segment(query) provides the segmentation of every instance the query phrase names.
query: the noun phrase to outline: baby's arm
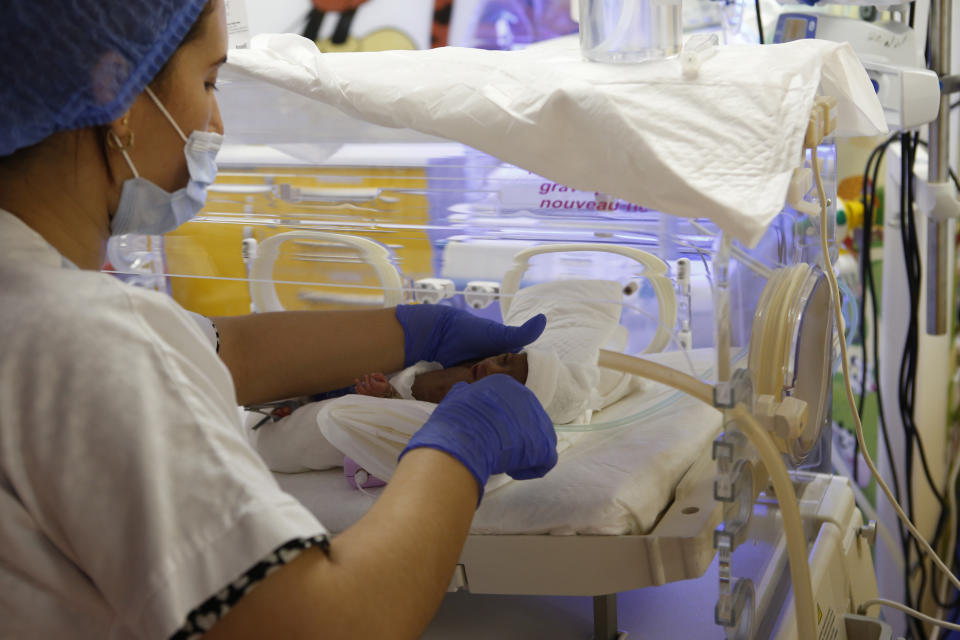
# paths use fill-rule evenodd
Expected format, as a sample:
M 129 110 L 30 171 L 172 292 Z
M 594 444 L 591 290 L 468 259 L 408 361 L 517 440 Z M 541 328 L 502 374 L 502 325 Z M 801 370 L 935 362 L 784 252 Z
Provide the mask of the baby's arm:
M 365 374 L 362 379 L 355 380 L 355 389 L 358 394 L 376 397 L 401 399 L 401 396 L 382 373 L 372 373 L 370 374 Z

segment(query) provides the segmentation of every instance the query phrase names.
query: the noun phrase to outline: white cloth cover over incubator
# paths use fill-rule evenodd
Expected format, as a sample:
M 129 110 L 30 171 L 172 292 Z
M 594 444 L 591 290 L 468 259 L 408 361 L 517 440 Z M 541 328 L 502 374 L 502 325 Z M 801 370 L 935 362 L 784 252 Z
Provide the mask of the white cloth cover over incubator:
M 255 36 L 249 49 L 231 51 L 226 76 L 254 78 L 331 105 L 355 117 L 389 127 L 406 127 L 467 144 L 569 187 L 601 192 L 678 216 L 708 217 L 743 243 L 753 246 L 783 205 L 794 169 L 802 165 L 802 143 L 816 92 L 837 98 L 838 135 L 872 135 L 887 131 L 883 111 L 865 71 L 849 45 L 817 40 L 802 40 L 779 45 L 722 47 L 704 62 L 695 77 L 684 77 L 680 62 L 674 58 L 634 65 L 608 65 L 583 61 L 575 39 L 563 38 L 519 51 L 495 51 L 459 48 L 322 55 L 311 41 L 289 34 Z M 260 118 L 276 105 L 248 105 Z

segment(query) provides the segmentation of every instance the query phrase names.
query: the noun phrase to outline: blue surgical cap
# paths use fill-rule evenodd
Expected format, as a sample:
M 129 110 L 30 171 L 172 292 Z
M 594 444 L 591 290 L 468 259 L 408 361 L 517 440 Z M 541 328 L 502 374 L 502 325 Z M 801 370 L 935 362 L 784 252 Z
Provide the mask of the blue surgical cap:
M 200 14 L 207 0 L 1 0 L 0 5 L 0 158 L 41 141 L 56 132 L 109 123 L 122 115 L 173 54 Z

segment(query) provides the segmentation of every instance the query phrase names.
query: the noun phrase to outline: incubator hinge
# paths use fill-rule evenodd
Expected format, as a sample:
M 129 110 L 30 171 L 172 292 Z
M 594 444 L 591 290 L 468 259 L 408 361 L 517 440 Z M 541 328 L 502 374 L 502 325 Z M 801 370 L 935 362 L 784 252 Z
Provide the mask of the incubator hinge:
M 428 304 L 437 304 L 446 299 L 453 298 L 456 294 L 455 284 L 452 280 L 445 278 L 421 278 L 414 281 L 414 297 L 416 302 Z
M 797 398 L 790 396 L 785 396 L 779 402 L 773 395 L 761 395 L 756 398 L 755 405 L 752 412 L 763 427 L 784 440 L 792 440 L 802 436 L 807 423 L 808 411 L 807 403 Z

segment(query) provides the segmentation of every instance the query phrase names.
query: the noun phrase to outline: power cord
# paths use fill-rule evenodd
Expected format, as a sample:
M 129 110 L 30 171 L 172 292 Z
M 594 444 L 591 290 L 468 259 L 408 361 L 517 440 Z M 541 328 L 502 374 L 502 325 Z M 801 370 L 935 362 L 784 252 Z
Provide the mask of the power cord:
M 874 606 L 883 606 L 895 609 L 905 613 L 917 619 L 930 624 L 953 630 L 960 631 L 960 625 L 943 620 L 934 618 L 912 608 L 897 602 L 880 598 L 866 600 L 857 608 L 861 615 L 865 613 L 868 608 Z
M 910 532 L 918 541 L 923 552 L 931 558 L 940 570 L 944 572 L 955 587 L 960 588 L 960 580 L 949 569 L 923 537 L 894 498 L 893 493 L 881 476 L 864 445 L 862 424 L 856 409 L 856 403 L 850 382 L 847 348 L 845 336 L 840 333 L 841 358 L 846 396 L 854 418 L 857 436 L 864 452 L 864 459 L 875 478 L 878 486 L 890 502 L 898 516 Z M 828 259 L 829 249 L 826 233 L 826 195 L 819 169 L 815 146 L 811 155 L 814 175 L 821 208 L 821 247 L 825 258 Z M 839 325 L 843 322 L 839 305 L 839 291 L 836 277 L 831 267 L 824 270 L 831 285 L 831 294 L 833 296 L 835 319 Z
M 859 263 L 860 279 L 863 289 L 859 305 L 859 316 L 865 320 L 861 323 L 861 342 L 863 346 L 861 389 L 858 405 L 858 410 L 861 416 L 864 410 L 869 368 L 869 357 L 866 342 L 866 302 L 868 292 L 871 300 L 872 334 L 872 343 L 874 358 L 874 377 L 877 395 L 880 433 L 884 439 L 885 448 L 892 475 L 895 497 L 900 501 L 899 482 L 893 460 L 883 407 L 882 395 L 878 378 L 880 368 L 878 342 L 879 314 L 872 264 L 870 258 L 870 249 L 872 245 L 874 214 L 877 204 L 877 188 L 880 166 L 887 148 L 898 137 L 894 134 L 874 149 L 869 157 L 862 180 L 862 191 L 861 195 L 864 208 L 863 224 L 861 234 L 861 250 Z M 859 442 L 855 441 L 854 460 L 858 459 L 860 449 Z M 898 526 L 902 547 L 905 536 L 902 527 L 898 521 Z M 858 465 L 854 465 L 854 479 L 858 481 L 857 472 Z
M 765 40 L 761 16 L 760 0 L 755 0 L 755 6 L 757 25 L 758 30 L 759 44 L 763 45 Z

